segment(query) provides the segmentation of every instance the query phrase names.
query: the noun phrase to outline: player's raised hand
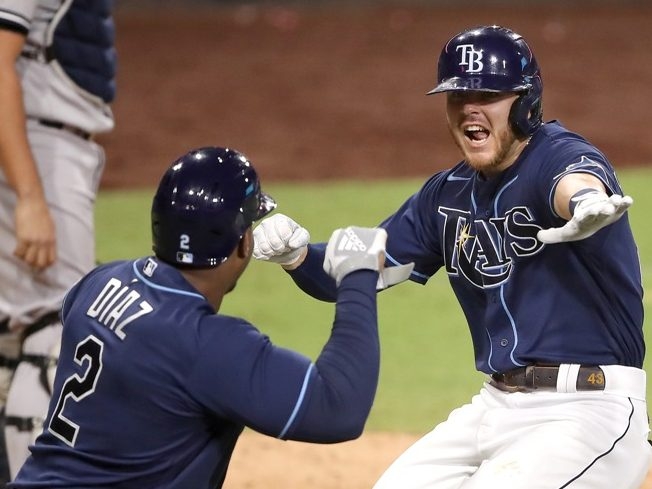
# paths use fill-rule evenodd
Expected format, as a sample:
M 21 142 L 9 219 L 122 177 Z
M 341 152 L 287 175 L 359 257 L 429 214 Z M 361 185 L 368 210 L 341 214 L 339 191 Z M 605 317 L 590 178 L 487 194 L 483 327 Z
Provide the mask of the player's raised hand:
M 592 235 L 604 227 L 618 220 L 634 202 L 630 196 L 621 196 L 616 194 L 609 196 L 602 192 L 596 191 L 573 198 L 580 199 L 575 207 L 572 218 L 562 227 L 540 230 L 537 234 L 537 238 L 542 242 L 548 244 L 582 240 Z
M 53 264 L 56 259 L 56 243 L 55 226 L 46 203 L 44 199 L 28 198 L 19 198 L 16 203 L 15 215 L 16 235 L 16 246 L 13 254 L 22 260 L 28 265 L 38 270 L 44 269 Z
M 287 268 L 296 267 L 303 261 L 307 252 L 307 246 L 310 240 L 309 232 L 289 217 L 281 213 L 277 213 L 261 221 L 259 225 L 253 230 L 254 242 L 253 255 L 255 259 L 277 263 Z
M 353 226 L 341 229 L 336 229 L 332 234 L 326 247 L 325 256 L 323 266 L 325 272 L 335 279 L 338 286 L 345 276 L 354 271 L 364 269 L 382 271 L 387 237 L 387 232 L 381 228 L 368 228 Z

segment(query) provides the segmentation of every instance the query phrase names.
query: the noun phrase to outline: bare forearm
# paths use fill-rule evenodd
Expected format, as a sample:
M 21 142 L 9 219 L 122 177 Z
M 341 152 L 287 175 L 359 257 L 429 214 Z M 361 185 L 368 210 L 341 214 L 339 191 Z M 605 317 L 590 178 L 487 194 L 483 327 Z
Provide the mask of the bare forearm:
M 588 188 L 595 189 L 604 192 L 605 190 L 604 184 L 596 177 L 587 173 L 573 173 L 564 177 L 557 186 L 554 199 L 555 209 L 559 216 L 569 221 L 572 217 L 569 208 L 569 202 L 571 198 L 577 191 Z
M 19 197 L 29 197 L 42 194 L 41 182 L 29 147 L 26 129 L 26 120 L 20 83 L 15 68 L 3 66 L 0 72 L 0 107 L 3 107 L 3 115 L 0 119 L 0 164 L 9 184 Z
M 14 210 L 16 246 L 13 254 L 35 269 L 42 269 L 52 264 L 56 259 L 56 239 L 55 226 L 45 196 L 42 183 L 29 144 L 27 133 L 27 122 L 20 79 L 16 67 L 16 61 L 24 44 L 24 36 L 14 32 L 0 30 L 0 105 L 2 112 L 0 119 L 0 167 L 10 187 L 14 190 L 17 197 Z

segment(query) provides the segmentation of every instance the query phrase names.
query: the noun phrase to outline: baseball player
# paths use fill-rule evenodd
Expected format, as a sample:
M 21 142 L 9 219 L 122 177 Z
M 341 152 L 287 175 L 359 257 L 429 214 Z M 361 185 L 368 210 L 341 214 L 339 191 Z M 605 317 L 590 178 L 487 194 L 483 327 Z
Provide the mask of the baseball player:
M 40 431 L 50 395 L 45 372 L 55 364 L 61 327 L 57 314 L 65 292 L 95 265 L 93 205 L 104 162 L 103 149 L 93 141 L 93 135 L 112 130 L 113 118 L 108 105 L 114 98 L 115 55 L 111 0 L 0 0 L 0 157 L 0 345 L 0 406 L 6 405 L 6 438 L 11 474 L 15 475 L 28 454 L 28 445 Z M 9 382 L 16 363 L 17 367 L 9 390 Z
M 530 47 L 519 34 L 500 26 L 482 26 L 459 33 L 447 42 L 439 58 L 437 84 L 428 94 L 445 93 L 448 126 L 464 160 L 433 176 L 380 226 L 388 231 L 387 265 L 415 263 L 410 279 L 424 285 L 436 271 L 443 269 L 465 314 L 473 343 L 476 368 L 488 376 L 478 395 L 408 449 L 384 472 L 374 489 L 421 488 L 637 489 L 645 477 L 650 458 L 646 404 L 641 273 L 636 248 L 626 213 L 633 200 L 624 194 L 608 158 L 589 142 L 554 120 L 542 123 L 542 76 Z M 328 300 L 333 285 L 318 267 L 324 252 L 323 245 L 308 243 L 304 229 L 290 218 L 279 214 L 261 222 L 254 232 L 256 258 L 282 264 L 305 291 Z M 434 368 L 447 368 L 433 359 Z
M 63 337 L 52 399 L 43 433 L 37 439 L 30 456 L 10 488 L 69 488 L 76 487 L 213 489 L 221 487 L 235 443 L 245 426 L 274 437 L 327 444 L 360 436 L 375 395 L 379 370 L 379 351 L 376 304 L 376 284 L 383 266 L 386 232 L 382 229 L 351 227 L 335 231 L 325 250 L 323 269 L 336 283 L 335 316 L 330 337 L 315 362 L 301 354 L 273 345 L 269 338 L 244 319 L 219 314 L 220 305 L 247 267 L 253 250 L 252 222 L 272 211 L 276 205 L 272 198 L 261 191 L 259 179 L 249 160 L 237 151 L 216 147 L 193 149 L 173 163 L 162 178 L 152 204 L 153 256 L 102 265 L 83 278 L 66 296 L 62 309 Z

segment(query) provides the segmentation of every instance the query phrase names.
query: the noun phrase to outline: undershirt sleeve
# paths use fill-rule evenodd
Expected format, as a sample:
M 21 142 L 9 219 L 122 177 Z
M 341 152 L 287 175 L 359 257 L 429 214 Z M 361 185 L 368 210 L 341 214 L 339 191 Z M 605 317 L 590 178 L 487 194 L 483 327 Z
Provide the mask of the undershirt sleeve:
M 233 317 L 225 324 L 213 325 L 207 338 L 201 339 L 202 348 L 187 387 L 197 401 L 216 415 L 244 425 L 262 433 L 279 438 L 325 443 L 354 439 L 361 433 L 375 396 L 379 370 L 379 349 L 375 289 L 378 273 L 370 270 L 359 270 L 348 275 L 341 281 L 330 338 L 314 363 L 302 354 L 274 345 L 269 338 L 245 321 Z M 318 325 L 305 324 L 305 328 L 314 328 Z

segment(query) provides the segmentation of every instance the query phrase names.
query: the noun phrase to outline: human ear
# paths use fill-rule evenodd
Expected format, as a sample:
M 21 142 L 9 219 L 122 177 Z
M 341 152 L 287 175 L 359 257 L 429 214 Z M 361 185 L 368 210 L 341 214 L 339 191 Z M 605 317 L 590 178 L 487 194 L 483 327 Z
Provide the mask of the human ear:
M 250 226 L 240 240 L 237 248 L 239 257 L 245 259 L 249 258 L 252 255 L 254 243 L 252 229 Z

